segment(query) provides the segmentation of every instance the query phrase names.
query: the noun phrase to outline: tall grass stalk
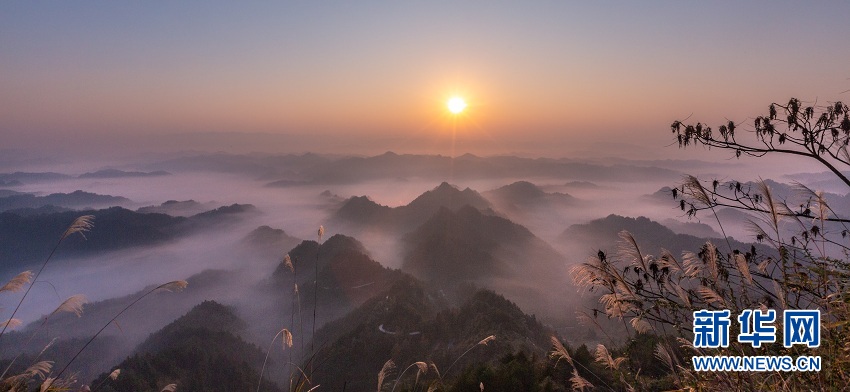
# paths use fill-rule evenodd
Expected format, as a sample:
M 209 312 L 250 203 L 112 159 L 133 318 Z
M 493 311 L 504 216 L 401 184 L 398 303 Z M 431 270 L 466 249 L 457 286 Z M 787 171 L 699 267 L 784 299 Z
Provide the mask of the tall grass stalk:
M 157 286 L 130 303 L 103 325 L 97 333 L 84 344 L 82 348 L 78 350 L 68 363 L 61 369 L 55 377 L 54 380 L 58 379 L 88 346 L 111 324 L 116 321 L 116 319 L 140 301 L 151 294 L 158 291 L 167 291 L 178 292 L 183 290 L 188 284 L 188 282 L 181 280 L 170 282 Z M 53 382 L 47 383 L 47 389 L 51 386 Z
M 65 239 L 74 233 L 78 233 L 85 238 L 84 233 L 91 230 L 93 226 L 94 215 L 84 215 L 75 219 L 69 227 L 63 233 L 47 258 L 42 264 L 38 271 L 32 279 L 32 284 L 29 285 L 9 318 L 10 320 L 14 318 L 34 284 L 63 241 Z M 0 340 L 5 333 L 9 325 L 7 322 L 0 333 Z

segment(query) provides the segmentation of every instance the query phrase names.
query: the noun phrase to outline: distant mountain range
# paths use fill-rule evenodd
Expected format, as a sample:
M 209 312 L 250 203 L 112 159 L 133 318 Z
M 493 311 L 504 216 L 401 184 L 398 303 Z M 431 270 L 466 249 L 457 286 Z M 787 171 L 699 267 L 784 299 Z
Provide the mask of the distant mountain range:
M 146 246 L 164 243 L 194 232 L 232 223 L 234 219 L 257 210 L 251 205 L 235 204 L 187 217 L 174 217 L 163 214 L 143 214 L 119 207 L 97 210 L 55 212 L 37 215 L 20 215 L 9 212 L 0 212 L 0 237 L 4 243 L 0 250 L 0 263 L 3 273 L 16 272 L 45 259 L 56 244 L 62 234 L 75 219 L 82 215 L 95 215 L 94 228 L 85 234 L 85 239 L 76 235 L 68 238 L 62 243 L 61 256 L 80 255 L 139 246 Z
M 93 172 L 89 172 L 79 175 L 79 178 L 112 178 L 135 177 L 146 177 L 167 176 L 172 174 L 161 170 L 149 172 L 131 171 L 126 171 L 115 169 L 105 169 Z
M 495 215 L 489 202 L 477 192 L 469 188 L 461 190 L 450 184 L 444 182 L 435 188 L 424 193 L 406 205 L 394 208 L 377 204 L 365 196 L 353 197 L 347 200 L 332 216 L 331 221 L 353 231 L 362 230 L 373 230 L 401 234 L 405 233 L 422 224 L 441 208 L 445 208 L 455 211 L 466 205 Z
M 37 196 L 32 194 L 22 193 L 11 194 L 4 196 L 0 196 L 0 212 L 21 209 L 36 209 L 50 206 L 70 209 L 93 208 L 97 208 L 128 205 L 133 202 L 126 198 L 118 196 L 102 195 L 77 190 L 71 193 L 55 193 L 44 196 Z
M 136 211 L 140 213 L 159 213 L 174 216 L 182 216 L 186 217 L 207 211 L 216 208 L 216 204 L 211 202 L 209 203 L 200 203 L 194 200 L 179 201 L 175 200 L 169 200 L 157 206 L 149 206 L 138 208 Z
M 594 220 L 585 224 L 573 225 L 566 229 L 560 236 L 561 241 L 571 243 L 586 250 L 586 256 L 594 254 L 599 250 L 614 255 L 620 242 L 619 232 L 625 230 L 631 233 L 645 254 L 660 255 L 662 248 L 671 252 L 674 256 L 679 257 L 683 251 L 698 252 L 704 243 L 709 239 L 720 249 L 728 252 L 730 246 L 743 252 L 749 252 L 754 246 L 760 254 L 772 254 L 773 250 L 761 244 L 750 244 L 741 242 L 731 238 L 727 240 L 720 238 L 702 238 L 686 234 L 678 234 L 669 228 L 645 217 L 631 218 L 611 214 L 605 218 Z
M 484 193 L 484 196 L 491 200 L 498 210 L 506 212 L 519 211 L 526 209 L 553 209 L 577 206 L 582 202 L 569 194 L 555 192 L 549 194 L 536 185 L 527 181 L 518 181 L 513 183 Z
M 523 178 L 544 176 L 582 181 L 623 181 L 628 182 L 681 177 L 681 173 L 648 163 L 632 162 L 610 165 L 592 164 L 568 159 L 524 158 L 509 156 L 481 157 L 467 154 L 453 158 L 439 155 L 419 155 L 388 153 L 370 157 L 345 157 L 323 156 L 314 154 L 269 156 L 263 155 L 204 154 L 167 160 L 146 166 L 151 170 L 184 171 L 206 171 L 230 173 L 241 173 L 279 185 L 290 186 L 302 183 L 317 184 L 348 184 L 377 179 L 405 179 L 409 178 L 432 179 L 452 178 L 457 179 Z

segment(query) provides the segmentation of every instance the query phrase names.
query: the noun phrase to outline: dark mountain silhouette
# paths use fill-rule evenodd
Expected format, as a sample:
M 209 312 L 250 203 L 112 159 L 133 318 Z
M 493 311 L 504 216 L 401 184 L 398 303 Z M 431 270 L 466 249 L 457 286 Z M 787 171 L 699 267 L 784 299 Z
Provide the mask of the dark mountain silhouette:
M 519 252 L 512 252 L 508 249 L 513 243 L 518 250 L 536 239 L 528 230 L 503 218 L 484 215 L 472 207 L 464 207 L 456 212 L 443 208 L 437 211 L 431 218 L 418 228 L 404 237 L 404 242 L 407 250 L 403 266 L 404 270 L 426 281 L 452 281 L 473 280 L 477 277 L 508 276 L 515 273 L 516 259 L 521 257 Z M 553 251 L 553 258 L 557 258 Z
M 475 292 L 456 307 L 451 307 L 439 292 L 409 277 L 398 281 L 382 295 L 374 297 L 342 319 L 330 323 L 317 332 L 316 339 L 322 348 L 314 361 L 321 366 L 315 370 L 314 382 L 332 390 L 361 391 L 374 390 L 376 376 L 386 360 L 392 359 L 399 368 L 398 372 L 417 361 L 435 364 L 444 377 L 450 381 L 464 368 L 474 363 L 489 363 L 507 354 L 522 351 L 543 356 L 549 346 L 548 339 L 553 333 L 534 318 L 523 313 L 517 306 L 498 294 L 484 290 Z M 420 377 L 420 386 L 426 386 L 437 374 L 430 368 L 428 376 Z M 409 372 L 401 382 L 413 385 L 413 372 Z M 492 334 L 496 338 L 485 345 L 476 344 Z M 470 348 L 469 353 L 458 361 L 452 369 L 451 364 Z M 395 381 L 395 377 L 389 377 L 386 382 L 391 386 Z
M 142 213 L 160 213 L 175 216 L 182 216 L 186 217 L 210 210 L 211 209 L 215 208 L 215 203 L 200 203 L 194 200 L 179 201 L 175 200 L 169 200 L 157 206 L 148 206 L 137 209 L 137 212 Z
M 320 245 L 314 241 L 303 241 L 288 253 L 294 268 L 294 272 L 281 262 L 273 274 L 274 283 L 289 298 L 293 282 L 297 283 L 302 294 L 302 302 L 306 308 L 312 306 L 315 289 L 314 280 L 318 269 L 318 299 L 320 306 L 325 307 L 325 317 L 329 320 L 340 316 L 350 311 L 378 293 L 382 292 L 404 275 L 399 271 L 386 268 L 371 258 L 362 244 L 354 238 L 335 234 Z
M 625 230 L 631 233 L 645 254 L 660 255 L 662 248 L 671 252 L 674 256 L 679 257 L 683 251 L 698 252 L 702 246 L 709 239 L 722 251 L 728 252 L 730 244 L 732 248 L 746 252 L 750 251 L 754 246 L 760 254 L 770 254 L 774 252 L 764 245 L 743 243 L 729 237 L 728 244 L 723 238 L 701 238 L 685 234 L 678 234 L 659 223 L 644 217 L 632 218 L 613 215 L 584 224 L 570 226 L 560 236 L 561 240 L 575 244 L 587 250 L 586 255 L 594 254 L 599 250 L 612 254 L 616 254 L 620 239 L 618 235 L 620 231 Z
M 167 176 L 172 174 L 163 170 L 148 172 L 130 171 L 126 171 L 115 169 L 104 169 L 93 172 L 89 172 L 79 175 L 79 178 L 111 178 L 134 177 L 146 177 Z
M 467 206 L 454 212 L 446 208 L 441 209 L 417 229 L 403 237 L 404 255 L 402 270 L 432 285 L 449 289 L 460 283 L 471 283 L 494 290 L 518 303 L 527 311 L 543 316 L 551 316 L 555 307 L 549 307 L 565 288 L 568 282 L 564 257 L 524 227 L 501 217 L 483 214 L 475 208 Z
M 62 212 L 73 211 L 72 209 L 50 205 L 40 206 L 42 207 L 32 208 L 21 208 L 11 209 L 4 212 L 6 212 L 23 217 L 56 213 Z
M 291 249 L 300 243 L 301 240 L 288 235 L 283 229 L 275 229 L 265 225 L 259 227 L 252 231 L 243 239 L 243 243 L 253 247 L 262 247 L 273 248 L 280 252 L 286 249 Z
M 683 222 L 669 218 L 663 221 L 662 224 L 678 234 L 686 234 L 701 238 L 723 238 L 723 236 L 707 224 L 695 222 Z
M 5 211 L 26 208 L 37 208 L 47 206 L 52 206 L 76 209 L 85 208 L 97 208 L 128 205 L 132 203 L 129 199 L 123 197 L 106 195 L 101 195 L 78 190 L 71 193 L 56 193 L 45 196 L 38 196 L 31 194 L 16 194 L 0 197 L 0 211 Z
M 496 207 L 500 211 L 509 212 L 520 212 L 524 210 L 542 209 L 547 210 L 574 206 L 580 203 L 579 200 L 570 195 L 562 193 L 547 193 L 534 184 L 526 181 L 518 181 L 511 184 L 483 193 Z
M 18 272 L 22 269 L 44 260 L 56 244 L 60 236 L 75 219 L 82 215 L 95 215 L 94 228 L 85 234 L 85 239 L 78 235 L 71 236 L 63 242 L 59 257 L 75 256 L 140 246 L 147 246 L 165 243 L 202 230 L 228 225 L 243 215 L 257 210 L 253 206 L 235 204 L 192 216 L 188 218 L 171 216 L 163 214 L 144 214 L 118 207 L 99 210 L 73 211 L 23 216 L 7 212 L 0 213 L 0 237 L 4 243 L 0 250 L 0 263 L 3 273 Z
M 104 391 L 122 391 L 159 390 L 169 384 L 177 384 L 178 390 L 193 391 L 245 391 L 254 389 L 260 379 L 260 370 L 265 356 L 263 350 L 242 340 L 238 334 L 244 330 L 244 322 L 229 308 L 213 301 L 205 301 L 195 307 L 186 314 L 152 335 L 137 348 L 137 353 L 114 367 L 122 370 L 117 380 L 111 380 L 108 373 L 103 374 L 92 382 L 93 387 L 101 385 Z M 261 390 L 272 391 L 281 391 L 276 385 L 264 380 Z
M 241 155 L 222 153 L 211 153 L 171 159 L 148 165 L 147 170 L 188 171 L 199 171 L 242 174 L 264 180 L 280 179 L 285 178 L 291 180 L 308 180 L 307 174 L 312 168 L 327 165 L 332 159 L 314 153 L 278 155 L 273 156 L 256 154 L 252 155 Z
M 365 196 L 353 197 L 347 200 L 342 206 L 332 217 L 333 222 L 353 230 L 362 230 L 367 229 L 394 233 L 399 234 L 407 232 L 423 223 L 441 208 L 445 208 L 455 211 L 464 206 L 470 206 L 489 213 L 494 213 L 489 202 L 477 192 L 469 188 L 462 190 L 444 182 L 435 188 L 422 194 L 405 206 L 393 208 L 377 204 Z

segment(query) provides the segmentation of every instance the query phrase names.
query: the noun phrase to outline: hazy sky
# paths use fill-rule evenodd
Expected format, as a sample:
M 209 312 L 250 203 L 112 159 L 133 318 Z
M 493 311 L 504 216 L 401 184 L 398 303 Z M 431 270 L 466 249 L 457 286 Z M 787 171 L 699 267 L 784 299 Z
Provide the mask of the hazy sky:
M 173 133 L 234 132 L 314 135 L 314 142 L 298 149 L 322 150 L 322 140 L 390 140 L 385 149 L 407 145 L 397 140 L 444 140 L 455 130 L 467 147 L 478 143 L 496 148 L 519 145 L 562 145 L 589 140 L 618 142 L 643 139 L 659 145 L 671 140 L 665 130 L 672 120 L 686 117 L 716 123 L 727 117 L 741 122 L 764 111 L 768 103 L 795 97 L 805 100 L 850 100 L 850 22 L 850 1 L 804 2 L 526 2 L 473 1 L 455 2 L 244 2 L 200 1 L 74 2 L 8 1 L 0 4 L 0 144 L 12 148 L 98 138 L 131 145 L 155 133 L 157 143 Z M 462 117 L 453 121 L 443 105 L 453 93 L 465 97 L 471 107 Z

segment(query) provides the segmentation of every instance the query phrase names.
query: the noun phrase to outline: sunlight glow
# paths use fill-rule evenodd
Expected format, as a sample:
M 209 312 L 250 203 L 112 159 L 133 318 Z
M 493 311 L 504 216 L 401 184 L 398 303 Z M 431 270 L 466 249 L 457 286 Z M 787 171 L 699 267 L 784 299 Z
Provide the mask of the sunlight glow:
M 447 103 L 448 110 L 454 114 L 458 114 L 465 110 L 467 104 L 462 97 L 452 97 Z

